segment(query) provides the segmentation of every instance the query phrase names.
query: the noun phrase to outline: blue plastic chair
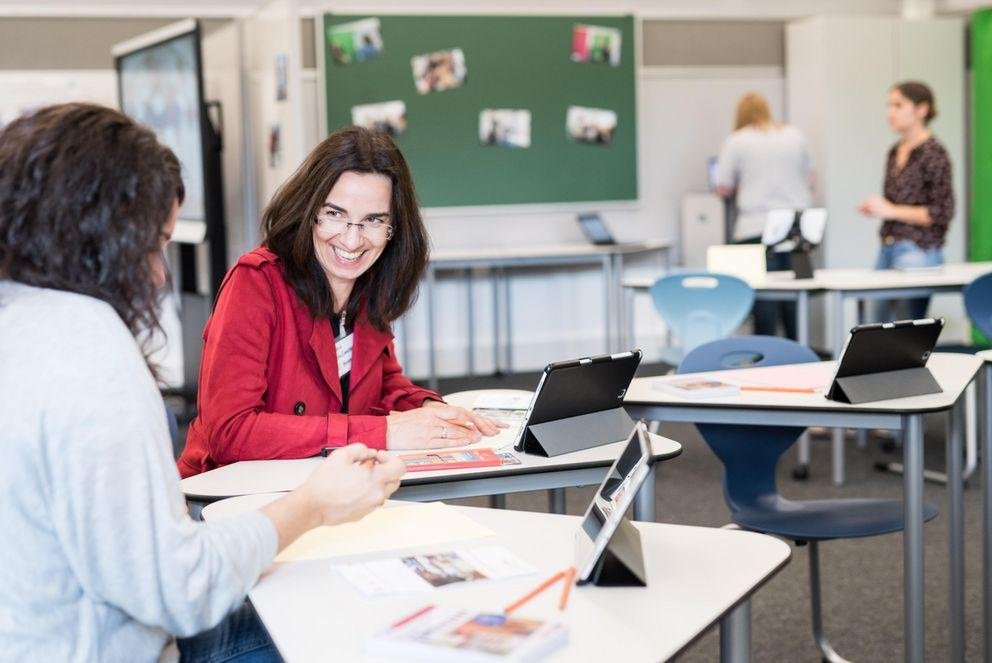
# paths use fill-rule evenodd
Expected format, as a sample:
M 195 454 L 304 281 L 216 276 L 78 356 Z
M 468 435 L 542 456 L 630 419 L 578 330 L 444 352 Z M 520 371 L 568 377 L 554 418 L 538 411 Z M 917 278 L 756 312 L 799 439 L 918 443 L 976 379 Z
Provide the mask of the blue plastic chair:
M 683 272 L 662 277 L 651 286 L 650 293 L 656 309 L 665 322 L 679 340 L 680 347 L 662 352 L 662 358 L 673 365 L 678 365 L 683 356 L 702 344 L 729 336 L 742 324 L 751 311 L 754 301 L 754 290 L 742 279 L 730 275 L 705 272 Z
M 969 317 L 974 325 L 988 340 L 992 341 L 992 273 L 988 273 L 977 278 L 964 288 L 963 292 L 965 308 Z
M 904 522 L 903 505 L 900 500 L 862 499 L 790 500 L 778 493 L 776 482 L 776 466 L 780 457 L 804 431 L 804 427 L 786 427 L 747 425 L 696 424 L 699 432 L 724 466 L 724 496 L 731 513 L 732 522 L 744 529 L 778 536 L 809 544 L 810 580 L 813 634 L 825 661 L 840 662 L 845 660 L 834 651 L 823 633 L 821 607 L 818 542 L 831 539 L 864 537 L 902 531 Z M 684 373 L 811 362 L 818 361 L 817 355 L 808 348 L 788 339 L 765 336 L 745 336 L 719 340 L 697 347 L 685 357 L 677 372 Z M 924 520 L 933 519 L 939 511 L 935 505 L 927 502 L 924 506 Z

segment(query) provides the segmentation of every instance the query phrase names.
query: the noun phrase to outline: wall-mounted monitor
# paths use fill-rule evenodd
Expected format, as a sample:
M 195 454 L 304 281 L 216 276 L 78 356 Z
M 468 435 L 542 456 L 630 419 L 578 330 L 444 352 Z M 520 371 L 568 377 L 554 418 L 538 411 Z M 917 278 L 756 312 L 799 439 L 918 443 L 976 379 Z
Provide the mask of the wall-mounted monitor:
M 181 162 L 186 196 L 180 212 L 174 239 L 179 242 L 198 243 L 203 241 L 207 232 L 208 210 L 205 176 L 205 146 L 212 142 L 212 128 L 205 125 L 199 24 L 190 18 L 117 45 L 112 49 L 118 74 L 120 107 L 124 113 L 153 129 L 161 142 L 173 150 Z

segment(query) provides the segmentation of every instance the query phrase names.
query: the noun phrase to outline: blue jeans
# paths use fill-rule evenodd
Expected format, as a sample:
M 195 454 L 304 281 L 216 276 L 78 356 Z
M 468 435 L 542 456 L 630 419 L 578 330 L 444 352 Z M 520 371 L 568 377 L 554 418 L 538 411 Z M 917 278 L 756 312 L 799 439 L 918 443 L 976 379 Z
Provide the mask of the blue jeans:
M 910 240 L 898 240 L 891 244 L 883 244 L 874 269 L 907 269 L 939 266 L 945 264 L 941 248 L 922 248 Z M 879 300 L 875 312 L 875 320 L 879 322 L 906 319 L 925 318 L 930 299 L 929 297 L 897 300 Z
M 257 616 L 252 606 L 246 601 L 243 605 L 225 618 L 218 626 L 192 637 L 177 639 L 181 663 L 281 663 L 282 659 Z

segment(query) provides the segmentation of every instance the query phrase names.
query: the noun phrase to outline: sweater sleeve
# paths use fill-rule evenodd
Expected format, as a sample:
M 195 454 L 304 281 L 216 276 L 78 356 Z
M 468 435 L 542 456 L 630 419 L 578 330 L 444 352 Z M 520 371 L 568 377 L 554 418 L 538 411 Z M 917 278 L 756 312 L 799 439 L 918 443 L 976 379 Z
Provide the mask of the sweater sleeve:
M 115 606 L 139 622 L 157 627 L 177 636 L 189 636 L 212 627 L 238 605 L 277 552 L 277 534 L 272 523 L 260 512 L 213 523 L 197 523 L 188 516 L 171 450 L 162 400 L 133 338 L 108 306 L 101 315 L 74 317 L 73 322 L 53 320 L 80 331 L 69 336 L 58 354 L 73 362 L 53 362 L 50 404 L 45 410 L 43 453 L 46 457 L 48 500 L 54 530 L 67 560 L 84 591 L 94 598 Z

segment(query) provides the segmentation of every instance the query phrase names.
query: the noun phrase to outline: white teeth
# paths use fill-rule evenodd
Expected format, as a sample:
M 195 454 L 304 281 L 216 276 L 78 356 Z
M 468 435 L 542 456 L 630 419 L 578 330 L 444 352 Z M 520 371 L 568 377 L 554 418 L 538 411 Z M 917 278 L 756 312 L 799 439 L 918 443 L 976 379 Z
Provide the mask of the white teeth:
M 354 261 L 358 259 L 364 252 L 348 252 L 341 249 L 337 247 L 332 247 L 336 256 L 344 260 L 350 261 Z

